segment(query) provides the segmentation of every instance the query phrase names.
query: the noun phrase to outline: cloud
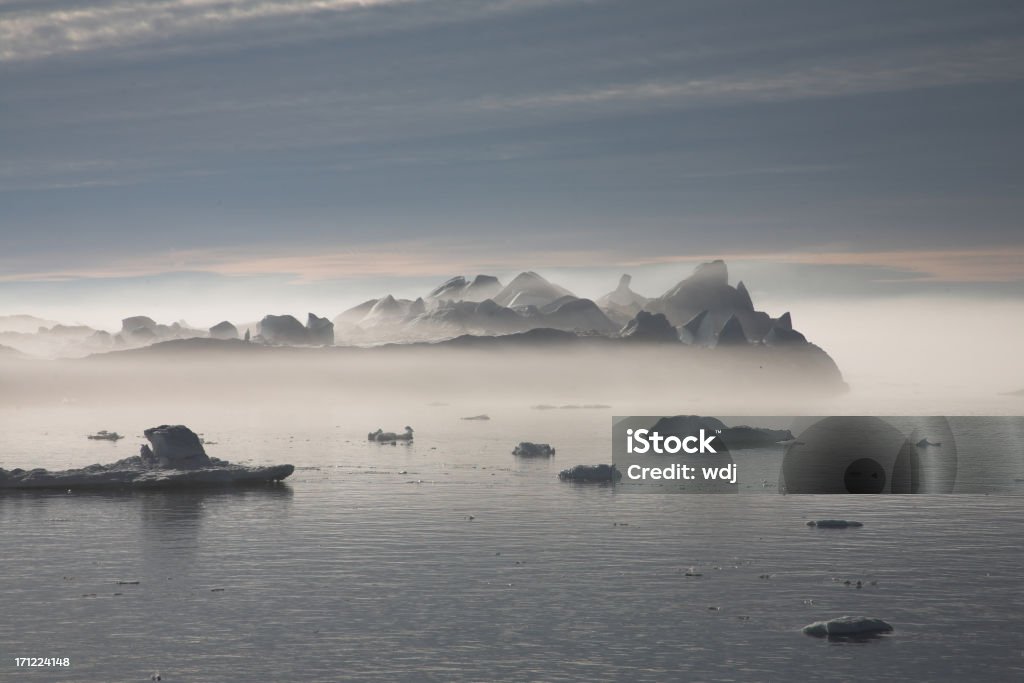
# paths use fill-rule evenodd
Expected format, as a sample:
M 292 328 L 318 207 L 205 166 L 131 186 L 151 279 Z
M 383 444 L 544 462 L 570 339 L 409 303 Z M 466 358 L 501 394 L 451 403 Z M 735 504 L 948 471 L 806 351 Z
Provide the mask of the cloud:
M 279 30 L 283 21 L 306 21 L 307 29 L 325 18 L 392 6 L 428 6 L 435 11 L 428 15 L 412 17 L 397 15 L 389 15 L 390 27 L 404 27 L 410 19 L 414 23 L 456 20 L 478 16 L 588 0 L 492 0 L 488 2 L 454 3 L 449 0 L 122 0 L 89 0 L 57 9 L 9 11 L 0 17 L 0 62 L 16 62 L 129 47 L 145 47 L 164 42 L 188 42 L 195 38 L 218 39 L 208 41 L 208 47 L 218 47 L 217 42 L 228 32 L 258 25 L 270 25 Z M 282 40 L 282 32 L 275 31 L 274 41 Z
M 72 8 L 14 12 L 0 19 L 0 61 L 18 61 L 142 43 L 198 33 L 210 35 L 240 24 L 261 20 L 342 12 L 384 5 L 402 4 L 419 0 L 165 0 L 154 2 L 92 2 L 83 7 L 76 5 Z
M 871 268 L 887 277 L 897 274 L 899 283 L 1024 283 L 1024 247 L 1008 247 L 1003 249 L 785 252 L 759 253 L 741 251 L 663 256 L 646 253 L 632 253 L 622 248 L 542 248 L 510 249 L 494 244 L 463 244 L 432 239 L 419 239 L 349 248 L 258 247 L 163 250 L 148 254 L 89 255 L 88 265 L 59 268 L 35 267 L 22 261 L 0 262 L 0 282 L 52 282 L 153 276 L 181 272 L 199 272 L 231 277 L 284 276 L 295 284 L 334 280 L 388 277 L 393 278 L 448 277 L 452 274 L 546 268 L 631 268 L 679 263 L 689 264 L 721 258 L 729 262 L 745 262 Z
M 790 70 L 683 80 L 651 80 L 619 83 L 518 97 L 492 95 L 479 98 L 473 104 L 483 110 L 525 110 L 622 104 L 627 105 L 663 101 L 685 106 L 700 106 L 756 102 L 770 102 L 891 92 L 920 88 L 1024 80 L 1024 61 L 1019 43 L 1006 40 L 991 40 L 964 46 L 935 49 L 915 49 L 867 58 L 857 58 L 837 63 Z
M 854 266 L 886 269 L 882 272 L 907 274 L 898 282 L 953 283 L 1024 283 L 1024 247 L 1009 247 L 1000 249 L 904 250 L 859 252 L 843 251 L 756 253 L 734 253 L 726 255 L 709 254 L 704 256 L 637 258 L 631 264 L 644 265 L 724 258 L 728 261 L 742 261 L 829 266 Z
M 160 131 L 141 143 L 156 146 L 144 169 L 138 169 L 139 159 L 124 159 L 103 168 L 88 168 L 91 159 L 55 161 L 52 168 L 32 169 L 40 162 L 14 156 L 0 166 L 0 191 L 136 184 L 162 178 L 217 171 L 216 165 L 197 168 L 195 159 L 219 152 L 236 154 L 241 151 L 272 154 L 287 150 L 320 150 L 329 145 L 359 147 L 369 144 L 406 145 L 453 136 L 505 130 L 516 125 L 549 124 L 659 109 L 680 110 L 863 95 L 936 87 L 1024 80 L 1024 57 L 1018 44 L 1007 40 L 990 40 L 939 48 L 910 48 L 788 69 L 778 67 L 719 74 L 695 79 L 650 79 L 545 91 L 535 84 L 531 93 L 511 95 L 501 90 L 458 92 L 440 98 L 429 88 L 392 88 L 374 85 L 359 94 L 334 87 L 269 94 L 260 92 L 165 99 L 155 93 L 151 101 L 141 100 L 128 107 L 103 107 L 98 110 L 54 109 L 45 113 L 49 124 L 117 123 L 130 132 L 142 130 L 143 125 L 186 121 L 189 133 L 169 148 L 161 145 Z M 345 163 L 347 169 L 438 162 L 436 148 L 424 157 L 406 150 L 397 155 L 377 150 Z M 293 12 L 326 4 L 336 11 L 380 4 L 421 2 L 426 0 L 328 0 L 321 2 L 286 3 Z M 163 4 L 219 8 L 223 3 L 212 0 L 176 0 Z M 262 133 L 254 136 L 237 123 L 242 116 Z M 555 143 L 534 146 L 536 155 L 550 154 Z M 251 13 L 261 11 L 250 0 L 234 0 Z M 0 19 L 0 52 L 4 49 L 4 20 Z M 89 34 L 85 28 L 65 28 L 63 32 Z M 529 7 L 531 3 L 519 0 L 515 7 Z M 752 173 L 738 168 L 725 174 Z M 346 116 L 333 115 L 343 108 Z M 220 131 L 206 136 L 202 131 Z
M 613 250 L 504 250 L 442 242 L 438 240 L 409 240 L 386 244 L 347 249 L 254 248 L 242 249 L 229 247 L 202 249 L 164 250 L 150 254 L 90 255 L 89 265 L 58 268 L 34 267 L 30 264 L 0 261 L 0 282 L 53 282 L 150 276 L 179 272 L 198 272 L 240 277 L 269 275 L 288 276 L 296 283 L 353 278 L 449 276 L 460 272 L 569 265 L 588 263 L 615 262 Z

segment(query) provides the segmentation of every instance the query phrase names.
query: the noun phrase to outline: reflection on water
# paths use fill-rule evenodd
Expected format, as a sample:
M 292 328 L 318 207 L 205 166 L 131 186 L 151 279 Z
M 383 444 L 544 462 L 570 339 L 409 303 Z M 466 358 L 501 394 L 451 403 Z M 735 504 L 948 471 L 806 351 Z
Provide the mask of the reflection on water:
M 128 496 L 139 517 L 139 539 L 147 567 L 153 568 L 152 563 L 172 569 L 177 567 L 178 573 L 187 571 L 199 548 L 202 528 L 208 517 L 216 519 L 219 514 L 232 515 L 233 511 L 250 509 L 260 502 L 271 505 L 274 518 L 287 518 L 287 502 L 293 497 L 293 490 L 281 484 L 237 489 L 217 489 L 175 493 L 141 492 Z

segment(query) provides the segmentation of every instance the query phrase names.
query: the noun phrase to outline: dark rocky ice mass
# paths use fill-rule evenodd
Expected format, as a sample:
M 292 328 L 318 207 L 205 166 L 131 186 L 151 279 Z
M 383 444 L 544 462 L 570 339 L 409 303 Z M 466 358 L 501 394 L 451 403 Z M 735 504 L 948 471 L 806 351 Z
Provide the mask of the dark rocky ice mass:
M 585 465 L 581 464 L 573 467 L 565 469 L 559 472 L 559 479 L 563 481 L 582 483 L 612 483 L 620 479 L 622 475 L 614 465 L 605 464 L 593 465 Z
M 515 456 L 522 457 L 550 457 L 555 455 L 555 448 L 546 443 L 520 442 L 512 451 Z
M 802 632 L 807 635 L 817 637 L 826 637 L 832 639 L 837 639 L 847 638 L 854 639 L 858 637 L 873 636 L 894 631 L 893 627 L 882 619 L 860 616 L 843 616 L 827 620 L 815 622 L 802 628 Z
M 210 328 L 209 333 L 209 337 L 216 339 L 239 339 L 239 333 L 237 327 L 229 321 L 223 321 Z
M 199 437 L 187 427 L 180 425 L 163 425 L 145 430 L 144 435 L 150 443 L 141 446 L 139 454 L 107 465 L 95 464 L 82 468 L 51 472 L 44 469 L 0 469 L 0 489 L 156 489 L 186 489 L 194 487 L 264 484 L 282 481 L 294 472 L 294 467 L 289 464 L 264 467 L 243 466 L 208 456 Z
M 372 442 L 393 444 L 397 442 L 410 442 L 413 440 L 414 432 L 413 428 L 409 426 L 405 426 L 403 431 L 398 433 L 394 432 L 386 432 L 379 428 L 376 431 L 368 433 L 367 439 Z

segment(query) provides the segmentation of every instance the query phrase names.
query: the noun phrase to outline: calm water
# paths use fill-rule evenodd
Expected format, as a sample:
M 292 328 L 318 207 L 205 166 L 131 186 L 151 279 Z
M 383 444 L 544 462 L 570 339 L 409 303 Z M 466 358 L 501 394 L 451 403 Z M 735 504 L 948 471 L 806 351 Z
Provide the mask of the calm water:
M 134 453 L 142 429 L 160 421 L 183 422 L 206 434 L 210 454 L 236 461 L 291 462 L 301 468 L 281 487 L 231 493 L 98 495 L 74 492 L 0 495 L 0 681 L 146 681 L 159 669 L 165 681 L 514 680 L 577 681 L 854 679 L 1011 680 L 1024 674 L 1021 496 L 856 497 L 629 495 L 607 487 L 559 483 L 557 470 L 577 463 L 609 461 L 610 411 L 535 411 L 523 407 L 491 411 L 491 422 L 460 421 L 479 407 L 423 407 L 398 411 L 407 419 L 382 423 L 373 410 L 327 406 L 266 409 L 192 407 L 153 419 L 152 407 L 105 412 L 78 406 L 3 410 L 0 465 L 62 467 L 109 461 Z M 830 643 L 801 635 L 800 626 L 843 614 L 878 615 L 897 627 L 893 635 L 868 643 Z M 777 480 L 778 464 L 768 452 L 738 457 L 746 487 Z M 364 442 L 370 428 L 400 429 L 408 420 L 419 434 L 413 446 L 381 446 Z M 509 450 L 522 439 L 553 442 L 559 453 L 552 461 L 516 461 Z M 14 669 L 14 656 L 70 657 L 67 670 Z M 804 523 L 824 516 L 861 520 L 863 529 L 815 531 Z M 130 435 L 118 444 L 88 442 L 83 435 L 104 427 Z

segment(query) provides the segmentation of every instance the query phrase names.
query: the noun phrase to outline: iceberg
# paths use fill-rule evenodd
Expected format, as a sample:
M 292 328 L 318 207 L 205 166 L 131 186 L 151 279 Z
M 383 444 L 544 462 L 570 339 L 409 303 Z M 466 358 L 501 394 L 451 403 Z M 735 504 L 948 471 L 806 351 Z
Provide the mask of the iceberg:
M 107 430 L 101 430 L 96 433 L 86 437 L 90 440 L 96 440 L 117 441 L 126 437 L 124 437 L 116 432 L 111 432 Z
M 405 426 L 403 433 L 385 432 L 379 428 L 374 432 L 368 433 L 368 441 L 380 443 L 388 443 L 393 444 L 399 441 L 412 442 L 414 429 L 409 426 Z
M 621 474 L 615 466 L 606 464 L 592 465 L 585 465 L 581 464 L 561 471 L 558 476 L 560 480 L 581 483 L 610 483 L 621 479 Z
M 550 457 L 555 455 L 555 448 L 549 444 L 543 443 L 521 442 L 512 451 L 513 455 L 520 457 Z
M 143 432 L 151 444 L 141 446 L 140 454 L 107 465 L 95 464 L 82 468 L 51 472 L 44 469 L 0 469 L 0 490 L 65 489 L 184 489 L 206 486 L 254 485 L 281 481 L 294 473 L 294 465 L 288 464 L 262 467 L 233 464 L 207 455 L 198 436 L 187 427 L 180 425 L 162 425 Z
M 334 323 L 326 318 L 316 316 L 314 313 L 310 312 L 307 317 L 306 329 L 309 343 L 315 345 L 324 345 L 329 346 L 334 344 L 335 340 Z
M 239 332 L 236 326 L 230 322 L 225 320 L 215 325 L 209 329 L 209 337 L 216 339 L 239 339 Z
M 290 345 L 304 345 L 308 343 L 308 330 L 292 315 L 267 315 L 259 322 L 259 333 L 264 342 L 271 344 Z
M 470 281 L 462 275 L 451 278 L 437 287 L 428 294 L 427 299 L 436 300 L 479 302 L 496 295 L 501 291 L 502 286 L 498 278 L 488 275 L 478 274 Z
M 619 284 L 615 290 L 599 298 L 595 303 L 612 319 L 624 323 L 637 315 L 648 302 L 647 298 L 633 291 L 630 287 L 632 277 L 628 274 L 623 274 L 620 278 Z
M 636 342 L 659 343 L 680 343 L 679 331 L 669 323 L 668 319 L 662 314 L 642 311 L 637 312 L 635 317 L 620 330 L 620 337 Z
M 545 306 L 567 295 L 572 296 L 571 292 L 550 282 L 535 272 L 528 271 L 519 274 L 509 284 L 493 297 L 494 301 L 503 306 L 513 307 L 530 306 Z
M 883 633 L 891 632 L 895 629 L 882 619 L 859 616 L 843 616 L 828 620 L 815 622 L 803 627 L 802 632 L 807 635 L 815 637 L 842 638 L 851 638 L 877 636 Z

